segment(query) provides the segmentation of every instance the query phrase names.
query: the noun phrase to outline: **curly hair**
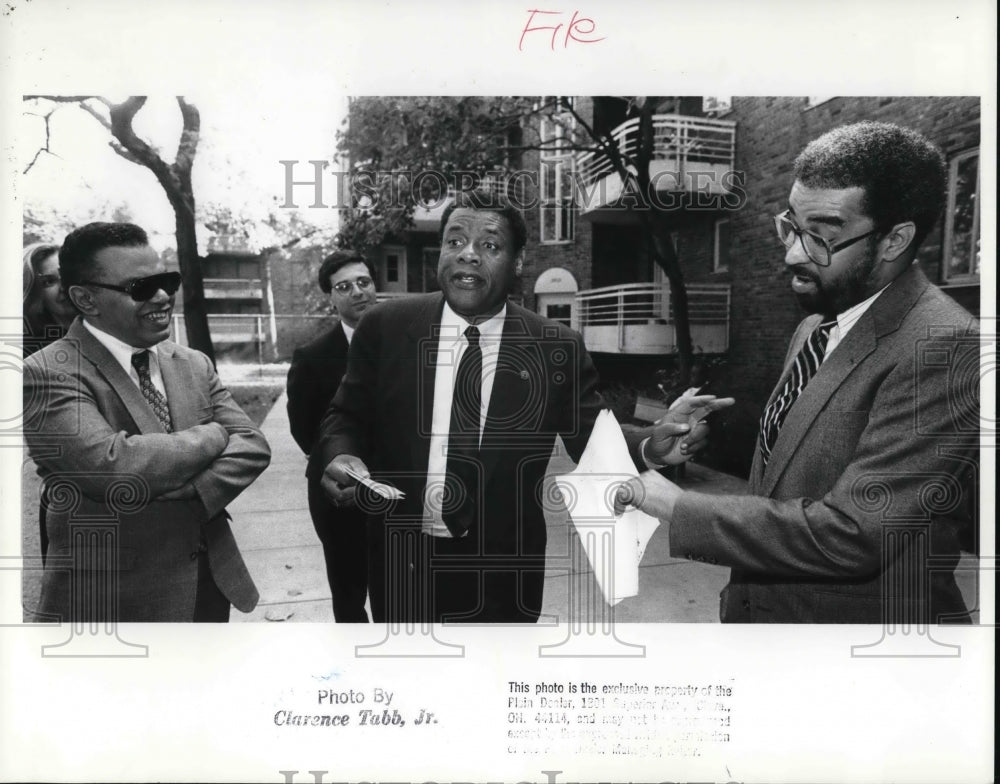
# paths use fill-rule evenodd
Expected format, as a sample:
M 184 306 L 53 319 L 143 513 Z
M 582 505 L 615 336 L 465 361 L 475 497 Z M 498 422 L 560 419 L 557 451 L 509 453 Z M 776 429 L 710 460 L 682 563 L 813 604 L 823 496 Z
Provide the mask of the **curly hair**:
M 898 223 L 912 221 L 916 228 L 913 247 L 917 248 L 930 232 L 942 211 L 946 200 L 946 174 L 944 156 L 932 143 L 919 133 L 890 123 L 866 121 L 837 127 L 809 143 L 796 159 L 794 165 L 794 177 L 806 187 L 839 189 L 857 187 L 864 188 L 863 209 L 874 221 L 878 230 L 887 231 Z
M 148 236 L 142 228 L 134 224 L 124 223 L 93 222 L 76 229 L 67 235 L 59 252 L 60 274 L 63 286 L 67 289 L 85 280 L 95 261 L 95 256 L 99 251 L 111 247 L 142 247 L 148 245 Z
M 364 255 L 357 251 L 350 249 L 342 249 L 333 252 L 323 260 L 318 273 L 318 282 L 323 293 L 329 294 L 332 289 L 330 280 L 333 274 L 346 265 L 353 263 L 362 263 L 367 268 L 370 276 L 374 278 L 374 271 L 372 265 Z

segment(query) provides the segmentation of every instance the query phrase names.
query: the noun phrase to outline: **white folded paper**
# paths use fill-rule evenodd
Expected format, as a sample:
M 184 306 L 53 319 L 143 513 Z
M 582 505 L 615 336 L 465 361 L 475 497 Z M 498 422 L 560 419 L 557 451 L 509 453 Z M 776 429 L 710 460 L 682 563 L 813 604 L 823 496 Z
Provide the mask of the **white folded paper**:
M 611 605 L 638 594 L 638 568 L 648 542 L 659 524 L 657 519 L 636 509 L 628 509 L 619 519 L 614 516 L 614 499 L 618 485 L 638 475 L 619 424 L 610 409 L 599 414 L 587 445 L 575 471 L 556 477 L 556 482 L 606 602 Z

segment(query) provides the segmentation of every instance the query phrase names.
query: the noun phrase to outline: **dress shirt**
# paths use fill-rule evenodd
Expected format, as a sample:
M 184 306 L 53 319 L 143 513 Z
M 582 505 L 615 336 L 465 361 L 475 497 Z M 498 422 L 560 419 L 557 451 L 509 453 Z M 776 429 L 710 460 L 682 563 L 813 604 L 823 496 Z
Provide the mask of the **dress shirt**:
M 83 325 L 112 355 L 125 371 L 133 382 L 141 389 L 138 373 L 133 366 L 131 359 L 133 354 L 143 350 L 148 350 L 150 359 L 149 364 L 150 375 L 153 386 L 166 398 L 167 397 L 160 368 L 156 345 L 146 349 L 132 346 L 90 324 L 87 320 L 83 318 Z
M 427 473 L 428 484 L 424 499 L 423 532 L 437 537 L 452 537 L 442 519 L 440 497 L 447 468 L 448 441 L 455 374 L 462 356 L 469 344 L 464 332 L 471 324 L 457 314 L 445 303 L 441 319 L 436 356 L 431 438 Z M 500 312 L 486 321 L 475 325 L 479 329 L 482 355 L 482 391 L 480 417 L 480 443 L 490 402 L 506 312 L 506 304 Z
M 837 345 L 844 339 L 850 330 L 873 303 L 885 290 L 889 286 L 886 286 L 864 301 L 853 306 L 837 316 L 837 323 L 831 330 L 829 338 L 824 355 L 824 361 L 828 358 Z
M 345 322 L 341 320 L 341 325 L 347 341 L 350 346 L 353 335 L 355 331 L 355 328 L 350 326 Z

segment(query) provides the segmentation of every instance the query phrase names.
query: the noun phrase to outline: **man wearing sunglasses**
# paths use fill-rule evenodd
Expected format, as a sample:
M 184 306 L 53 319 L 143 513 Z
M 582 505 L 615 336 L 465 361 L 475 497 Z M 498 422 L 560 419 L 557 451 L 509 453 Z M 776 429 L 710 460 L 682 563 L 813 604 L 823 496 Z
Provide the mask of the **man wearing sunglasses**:
M 258 593 L 236 546 L 225 507 L 267 467 L 271 454 L 264 437 L 221 384 L 208 357 L 167 340 L 180 275 L 168 271 L 139 226 L 121 223 L 91 223 L 69 233 L 59 253 L 62 285 L 81 315 L 63 338 L 26 359 L 24 368 L 25 438 L 52 499 L 46 520 L 51 544 L 43 578 L 39 617 L 78 621 L 228 621 L 231 604 L 248 613 L 257 603 Z
M 732 567 L 731 581 L 722 593 L 721 620 L 730 622 L 967 623 L 970 614 L 953 576 L 962 544 L 969 545 L 975 530 L 975 467 L 979 434 L 979 328 L 972 316 L 931 284 L 916 263 L 918 247 L 934 228 L 945 204 L 945 166 L 940 152 L 921 135 L 891 124 L 869 122 L 840 127 L 811 142 L 796 160 L 788 206 L 774 220 L 792 290 L 808 315 L 793 335 L 783 373 L 765 407 L 750 477 L 751 496 L 710 496 L 682 491 L 659 474 L 647 473 L 619 489 L 619 505 L 634 504 L 668 522 L 671 554 Z
M 340 319 L 336 325 L 293 353 L 287 384 L 288 398 L 287 408 L 292 435 L 307 457 L 314 450 L 319 438 L 320 425 L 346 371 L 349 345 L 362 314 L 376 303 L 376 290 L 371 267 L 364 256 L 354 250 L 338 250 L 324 259 L 318 274 L 320 288 L 328 296 Z M 311 517 L 323 548 L 335 619 L 337 623 L 369 622 L 365 606 L 367 595 L 367 557 L 365 516 L 350 497 L 337 504 L 328 499 L 317 479 L 308 481 L 308 499 Z

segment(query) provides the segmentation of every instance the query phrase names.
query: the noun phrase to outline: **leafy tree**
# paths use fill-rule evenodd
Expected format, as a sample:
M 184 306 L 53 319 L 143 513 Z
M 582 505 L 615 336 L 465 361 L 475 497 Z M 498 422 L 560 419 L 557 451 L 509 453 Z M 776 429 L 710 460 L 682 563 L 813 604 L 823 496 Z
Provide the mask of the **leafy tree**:
M 24 101 L 43 108 L 46 132 L 45 145 L 38 150 L 25 169 L 27 174 L 43 152 L 52 154 L 49 121 L 53 113 L 65 105 L 75 106 L 89 114 L 110 133 L 109 147 L 120 157 L 149 169 L 162 187 L 174 212 L 178 263 L 183 281 L 185 326 L 189 345 L 215 359 L 207 320 L 202 273 L 196 235 L 195 206 L 191 175 L 200 137 L 200 114 L 197 108 L 179 95 L 176 99 L 183 125 L 173 163 L 166 163 L 154 146 L 137 135 L 133 127 L 134 119 L 148 99 L 144 96 L 132 96 L 118 103 L 99 96 L 73 96 L 37 95 L 25 97 Z

